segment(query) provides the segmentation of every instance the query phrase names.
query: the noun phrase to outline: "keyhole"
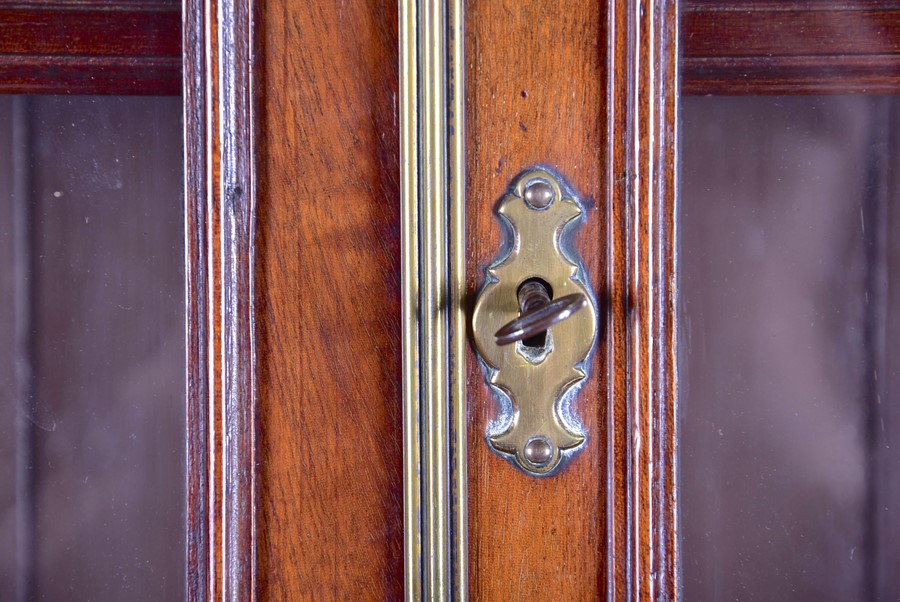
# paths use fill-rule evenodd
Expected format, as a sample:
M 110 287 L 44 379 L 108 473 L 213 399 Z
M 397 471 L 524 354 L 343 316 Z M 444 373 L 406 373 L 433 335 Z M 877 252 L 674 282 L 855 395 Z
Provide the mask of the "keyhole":
M 546 305 L 553 299 L 552 287 L 544 280 L 540 278 L 531 278 L 524 281 L 516 291 L 520 306 L 520 316 L 530 311 Z M 522 345 L 530 355 L 537 355 L 543 352 L 547 344 L 547 331 L 545 330 L 521 341 Z

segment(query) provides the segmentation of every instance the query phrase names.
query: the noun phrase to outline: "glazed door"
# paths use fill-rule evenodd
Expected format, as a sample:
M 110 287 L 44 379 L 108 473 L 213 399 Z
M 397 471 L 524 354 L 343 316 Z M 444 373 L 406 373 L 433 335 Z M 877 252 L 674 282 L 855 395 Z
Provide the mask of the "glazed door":
M 227 2 L 188 6 L 185 37 L 189 208 L 189 290 L 198 313 L 191 315 L 192 431 L 191 596 L 233 599 L 587 599 L 672 598 L 677 591 L 674 477 L 674 179 L 677 5 L 577 2 L 560 5 L 521 2 L 255 3 Z M 565 230 L 565 259 L 577 267 L 577 277 L 547 282 L 556 291 L 579 284 L 590 307 L 550 330 L 558 357 L 568 348 L 564 325 L 579 323 L 594 331 L 566 370 L 584 370 L 576 394 L 564 402 L 556 391 L 537 402 L 573 436 L 567 447 L 539 428 L 505 449 L 490 436 L 521 414 L 522 399 L 500 395 L 476 349 L 473 315 L 489 266 L 515 245 L 495 210 L 507 193 L 521 201 L 530 182 L 516 179 L 533 168 L 553 191 L 550 207 L 578 207 L 582 226 Z M 549 449 L 526 452 L 525 444 L 544 437 Z M 551 242 L 555 227 L 548 225 L 536 235 Z M 523 457 L 551 473 L 523 469 Z
M 679 498 L 683 597 L 687 600 L 891 600 L 900 595 L 897 534 L 898 469 L 897 362 L 898 277 L 898 147 L 897 52 L 899 39 L 897 3 L 737 6 L 733 3 L 695 4 L 683 12 L 684 90 L 691 94 L 682 100 L 679 221 Z M 691 31 L 706 31 L 707 43 L 693 43 L 687 37 Z M 725 35 L 738 29 L 748 33 L 739 45 Z
M 87 2 L 0 3 L 0 600 L 20 602 L 41 599 L 156 601 L 183 598 L 188 570 L 184 557 L 185 445 L 184 246 L 180 15 L 178 2 Z
M 188 24 L 188 110 L 195 190 L 192 289 L 207 312 L 193 324 L 199 387 L 192 406 L 203 427 L 192 433 L 204 453 L 195 471 L 192 543 L 201 570 L 192 595 L 247 599 L 655 599 L 879 599 L 892 595 L 889 517 L 874 511 L 891 498 L 888 390 L 873 374 L 892 374 L 882 332 L 891 327 L 889 225 L 888 205 L 888 177 L 893 101 L 870 96 L 895 92 L 898 80 L 897 11 L 893 5 L 623 2 L 558 4 L 475 2 L 328 5 L 220 3 Z M 577 329 L 554 323 L 538 344 L 530 335 L 503 353 L 491 351 L 496 327 L 531 311 L 520 306 L 522 286 L 537 279 L 554 302 L 560 289 L 584 291 Z M 537 365 L 569 352 L 573 378 L 540 399 L 532 399 Z M 815 392 L 833 385 L 812 348 L 828 330 L 834 353 L 852 366 L 827 402 Z M 571 207 L 579 226 L 522 226 L 556 210 Z M 681 95 L 793 95 L 792 99 L 685 100 Z M 574 272 L 553 282 L 544 261 L 558 253 Z M 859 238 L 839 228 L 859 206 L 867 234 Z M 832 280 L 847 269 L 851 283 L 802 279 L 825 264 Z M 852 484 L 845 496 L 815 497 L 822 485 Z M 811 176 L 845 167 L 838 148 L 854 166 L 834 181 Z M 508 267 L 530 253 L 532 262 L 507 282 Z M 553 243 L 545 248 L 525 241 L 525 229 Z M 823 477 L 799 476 L 818 457 Z M 814 205 L 810 191 L 842 195 Z M 764 337 L 784 334 L 792 343 L 773 347 Z M 754 441 L 793 441 L 760 451 Z M 770 236 L 787 241 L 766 256 Z M 504 376 L 516 361 L 524 377 Z M 785 130 L 800 141 L 782 145 Z M 779 382 L 777 368 L 795 373 Z M 493 307 L 493 291 L 508 291 Z
M 897 597 L 897 376 L 896 225 L 900 9 L 890 2 L 757 2 L 402 0 L 393 3 L 230 0 L 187 0 L 180 11 L 167 0 L 77 1 L 0 6 L 0 91 L 27 96 L 0 98 L 3 218 L 0 328 L 14 343 L 0 359 L 10 393 L 0 445 L 3 509 L 0 598 L 231 600 L 883 600 Z

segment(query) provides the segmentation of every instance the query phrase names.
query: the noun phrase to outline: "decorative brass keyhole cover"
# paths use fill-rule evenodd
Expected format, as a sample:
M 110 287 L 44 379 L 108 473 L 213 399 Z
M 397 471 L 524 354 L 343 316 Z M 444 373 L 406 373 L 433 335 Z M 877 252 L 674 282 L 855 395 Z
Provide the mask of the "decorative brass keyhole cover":
M 511 232 L 508 253 L 487 269 L 487 282 L 478 296 L 473 315 L 473 329 L 476 347 L 488 370 L 489 381 L 501 401 L 502 411 L 489 427 L 488 440 L 494 451 L 513 459 L 521 469 L 532 475 L 548 475 L 581 446 L 586 437 L 570 406 L 576 387 L 586 376 L 584 365 L 594 343 L 597 330 L 597 310 L 582 268 L 564 246 L 566 229 L 583 216 L 582 207 L 557 175 L 536 167 L 518 177 L 499 205 L 498 213 Z

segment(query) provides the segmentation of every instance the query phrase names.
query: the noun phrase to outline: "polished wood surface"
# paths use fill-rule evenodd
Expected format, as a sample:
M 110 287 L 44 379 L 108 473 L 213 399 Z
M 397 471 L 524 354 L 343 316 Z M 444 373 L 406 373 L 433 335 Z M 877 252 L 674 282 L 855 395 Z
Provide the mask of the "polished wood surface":
M 613 26 L 610 41 L 608 158 L 606 176 L 610 255 L 607 267 L 608 306 L 607 369 L 611 376 L 607 392 L 609 449 L 608 480 L 610 506 L 607 555 L 616 560 L 609 573 L 610 600 L 676 600 L 680 598 L 677 520 L 677 376 L 676 365 L 677 339 L 676 192 L 678 17 L 677 2 L 661 0 L 649 3 L 637 1 L 610 3 Z
M 471 298 L 483 283 L 485 267 L 498 255 L 502 229 L 492 210 L 516 173 L 538 163 L 558 171 L 574 188 L 586 206 L 586 222 L 574 240 L 600 304 L 600 333 L 587 382 L 573 406 L 589 435 L 584 447 L 560 474 L 541 479 L 526 476 L 489 450 L 484 435 L 499 409 L 478 363 L 469 356 L 470 596 L 474 599 L 676 599 L 677 593 L 674 487 L 675 430 L 674 413 L 674 245 L 675 51 L 676 13 L 674 3 L 623 2 L 589 5 L 496 4 L 472 2 L 467 5 L 468 279 Z
M 257 562 L 257 462 L 258 422 L 255 374 L 253 275 L 255 244 L 255 139 L 251 66 L 253 58 L 253 3 L 244 0 L 191 1 L 186 4 L 184 30 L 185 50 L 185 183 L 187 335 L 188 364 L 187 369 L 187 553 L 188 575 L 186 595 L 189 600 L 226 599 L 253 600 Z
M 212 318 L 210 282 L 208 212 L 209 170 L 208 161 L 212 160 L 207 138 L 207 66 L 205 50 L 206 32 L 205 15 L 198 0 L 185 2 L 185 16 L 183 24 L 184 56 L 183 84 L 184 170 L 185 322 L 186 339 L 185 444 L 186 453 L 185 552 L 184 559 L 186 566 L 185 599 L 191 602 L 208 601 L 213 572 L 210 533 L 212 526 L 210 484 L 210 378 L 209 338 Z
M 585 206 L 584 226 L 578 231 L 574 246 L 585 262 L 587 279 L 597 292 L 601 315 L 605 309 L 606 223 L 603 174 L 606 128 L 605 7 L 602 3 L 472 2 L 466 6 L 467 190 L 467 277 L 469 298 L 473 299 L 483 284 L 486 267 L 499 256 L 503 229 L 494 209 L 518 173 L 538 163 L 556 170 L 574 189 Z M 485 438 L 489 423 L 497 417 L 500 405 L 486 385 L 485 372 L 471 353 L 468 362 L 469 446 L 469 593 L 472 600 L 564 599 L 585 600 L 604 595 L 607 557 L 604 550 L 606 511 L 604 480 L 606 460 L 606 425 L 604 328 L 601 322 L 596 351 L 588 365 L 590 375 L 573 406 L 589 437 L 570 465 L 553 477 L 530 477 L 490 450 Z
M 895 2 L 818 0 L 814 2 L 755 0 L 688 0 L 682 3 L 683 92 L 693 95 L 717 94 L 892 93 L 900 90 L 900 6 Z M 163 95 L 178 94 L 181 89 L 180 4 L 171 0 L 70 0 L 55 2 L 16 2 L 0 8 L 0 92 L 15 93 L 145 94 Z
M 56 2 L 21 2 L 0 4 L 0 93 L 83 94 L 130 94 L 175 95 L 180 94 L 182 66 L 180 2 L 170 0 L 119 0 L 112 2 L 96 0 L 71 0 Z
M 260 25 L 259 113 L 257 249 L 255 254 L 256 380 L 259 409 L 258 594 L 261 600 L 400 600 L 403 586 L 402 443 L 400 318 L 398 70 L 397 4 L 370 2 L 323 3 L 293 0 L 267 6 Z
M 262 11 L 237 0 L 221 0 L 185 35 L 191 66 L 188 130 L 190 150 L 188 193 L 191 298 L 205 310 L 192 318 L 189 342 L 192 356 L 191 427 L 191 561 L 201 577 L 190 582 L 192 599 L 398 599 L 402 593 L 402 496 L 399 319 L 398 183 L 396 22 L 375 5 L 313 6 L 298 0 Z M 470 598 L 513 599 L 538 595 L 564 599 L 676 597 L 674 544 L 673 265 L 674 2 L 642 6 L 637 2 L 563 6 L 475 3 L 467 5 L 468 231 L 469 296 L 473 299 L 486 267 L 500 249 L 500 227 L 491 211 L 516 173 L 536 163 L 554 168 L 571 184 L 586 206 L 587 221 L 575 239 L 604 316 L 588 379 L 574 407 L 589 433 L 586 446 L 560 475 L 545 479 L 529 478 L 489 451 L 483 436 L 498 408 L 473 357 L 469 357 Z M 209 389 L 196 385 L 205 374 Z M 342 43 L 351 30 L 355 44 Z
M 683 3 L 683 22 L 681 38 L 683 49 L 683 92 L 696 95 L 717 94 L 737 95 L 758 94 L 895 93 L 900 91 L 900 3 L 863 0 L 836 2 L 822 0 L 777 2 L 753 0 L 689 0 Z

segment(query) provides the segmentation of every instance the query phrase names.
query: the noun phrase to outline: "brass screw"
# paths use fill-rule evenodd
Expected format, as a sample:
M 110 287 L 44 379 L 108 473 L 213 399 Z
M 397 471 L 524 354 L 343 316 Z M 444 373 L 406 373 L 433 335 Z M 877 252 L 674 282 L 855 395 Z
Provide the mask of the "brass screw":
M 524 199 L 528 205 L 535 209 L 545 209 L 554 201 L 554 193 L 552 188 L 548 183 L 541 180 L 532 180 L 526 186 L 524 193 Z
M 529 440 L 524 447 L 523 454 L 526 460 L 533 465 L 539 467 L 548 464 L 551 460 L 553 456 L 553 447 L 546 437 L 540 436 Z

